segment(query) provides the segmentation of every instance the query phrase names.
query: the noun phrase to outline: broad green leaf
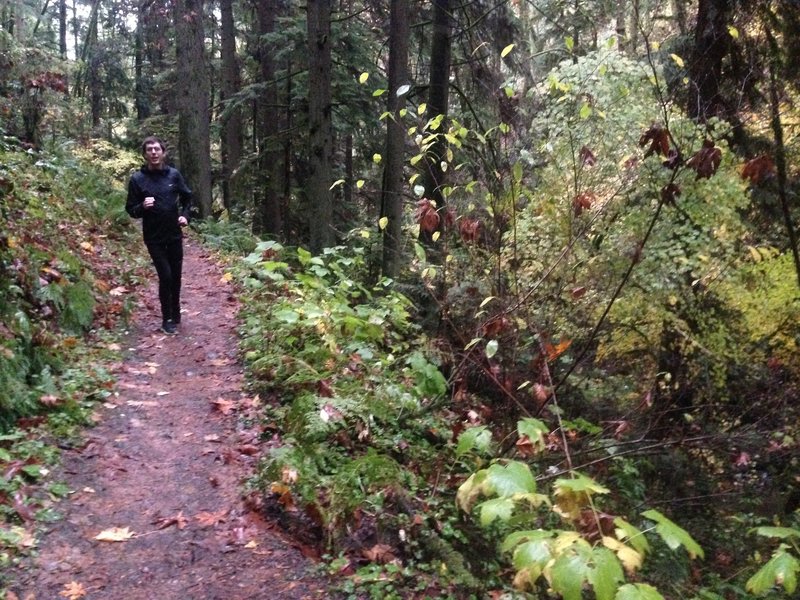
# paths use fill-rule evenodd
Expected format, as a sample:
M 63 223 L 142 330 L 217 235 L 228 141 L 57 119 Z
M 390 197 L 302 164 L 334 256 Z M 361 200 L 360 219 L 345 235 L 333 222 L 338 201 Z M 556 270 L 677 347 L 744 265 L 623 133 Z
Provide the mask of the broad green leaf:
M 681 68 L 684 68 L 684 63 L 683 59 L 679 56 L 673 53 L 669 55 L 675 63 Z
M 515 568 L 519 570 L 534 567 L 537 573 L 536 577 L 538 578 L 546 564 L 553 558 L 548 541 L 544 539 L 528 541 L 518 545 L 514 552 L 512 561 Z
M 424 248 L 421 244 L 417 243 L 415 243 L 415 254 L 418 260 L 422 262 L 426 262 L 426 252 Z
M 508 535 L 501 544 L 501 552 L 507 552 L 513 549 L 520 544 L 529 541 L 552 539 L 554 535 L 554 531 L 550 530 L 536 529 L 538 530 L 529 530 L 517 531 Z
M 643 555 L 650 551 L 649 544 L 643 532 L 620 517 L 617 517 L 614 521 L 614 525 L 618 528 L 615 532 L 618 539 L 629 544 L 635 548 L 639 553 Z
M 517 431 L 519 436 L 527 436 L 533 445 L 543 450 L 545 446 L 545 435 L 549 434 L 549 429 L 541 420 L 534 418 L 528 417 L 520 420 L 517 425 Z
M 489 472 L 485 469 L 473 474 L 463 483 L 459 486 L 456 496 L 456 503 L 465 513 L 470 513 L 476 501 L 482 494 L 484 490 L 484 485 Z
M 476 426 L 465 430 L 459 435 L 456 450 L 456 456 L 462 456 L 474 450 L 485 451 L 490 447 L 492 436 L 491 431 L 485 426 Z
M 478 507 L 480 514 L 480 524 L 485 527 L 489 525 L 496 519 L 506 522 L 511 518 L 514 507 L 514 500 L 510 498 L 496 498 L 481 503 Z
M 517 183 L 521 182 L 523 177 L 523 170 L 521 162 L 517 161 L 512 168 L 512 172 L 513 180 Z
M 536 490 L 536 484 L 530 469 L 527 464 L 516 461 L 511 461 L 505 465 L 495 463 L 488 468 L 487 484 L 492 491 L 500 497 L 511 496 L 518 493 L 534 493 Z
M 652 509 L 641 513 L 644 517 L 656 522 L 656 531 L 670 548 L 674 550 L 683 545 L 690 557 L 694 558 L 698 556 L 704 558 L 704 553 L 702 549 L 685 530 L 670 520 L 658 511 Z
M 420 153 L 412 157 L 409 162 L 413 166 L 417 164 L 419 162 L 424 158 L 424 154 Z M 424 192 L 424 187 L 423 190 Z
M 627 584 L 620 587 L 615 596 L 615 600 L 664 600 L 663 596 L 659 593 L 657 589 L 647 584 L 638 583 L 636 584 Z
M 584 103 L 581 108 L 580 111 L 580 118 L 585 120 L 586 119 L 590 117 L 592 113 L 592 109 L 590 105 L 588 103 Z
M 588 579 L 594 589 L 596 600 L 613 600 L 620 583 L 624 581 L 624 574 L 620 562 L 614 554 L 606 548 L 598 547 L 593 549 L 593 558 L 594 568 L 589 571 Z
M 572 52 L 572 51 L 574 47 L 574 38 L 571 36 L 567 36 L 565 39 L 565 44 L 568 51 Z
M 562 595 L 564 600 L 581 600 L 583 583 L 587 580 L 589 569 L 584 557 L 575 554 L 563 554 L 558 557 L 550 570 L 550 583 L 553 589 Z
M 283 309 L 273 313 L 274 318 L 287 324 L 291 324 L 296 323 L 299 319 L 299 314 L 295 311 L 291 309 Z
M 513 49 L 515 45 L 514 43 L 507 45 L 501 52 L 501 58 L 503 58 L 507 56 Z
M 362 72 L 360 76 L 359 77 L 359 83 L 362 84 L 366 83 L 370 76 L 368 72 Z
M 385 230 L 388 224 L 388 218 L 386 217 L 381 217 L 379 220 L 379 226 L 380 230 Z
M 784 527 L 779 527 L 765 526 L 756 528 L 755 531 L 758 535 L 775 538 L 784 539 L 794 537 L 800 538 L 800 530 L 794 528 Z
M 754 575 L 746 582 L 746 590 L 758 595 L 765 593 L 776 586 L 782 585 L 788 594 L 793 594 L 797 587 L 797 575 L 800 570 L 800 561 L 781 547 L 775 552 L 770 560 Z
M 486 346 L 485 353 L 488 358 L 492 358 L 498 352 L 499 344 L 497 340 L 490 340 Z
M 384 89 L 377 89 L 373 91 L 372 96 L 375 97 L 379 97 L 383 95 L 388 90 Z
M 576 472 L 571 479 L 558 479 L 555 483 L 556 490 L 568 490 L 574 492 L 585 492 L 588 494 L 607 494 L 610 490 L 599 484 L 589 477 Z

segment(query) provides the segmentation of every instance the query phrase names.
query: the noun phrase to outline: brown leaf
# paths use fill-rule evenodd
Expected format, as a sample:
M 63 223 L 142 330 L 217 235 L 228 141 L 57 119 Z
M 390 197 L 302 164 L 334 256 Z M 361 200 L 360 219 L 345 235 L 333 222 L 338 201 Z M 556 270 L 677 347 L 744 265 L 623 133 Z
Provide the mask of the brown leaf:
M 459 233 L 462 239 L 466 243 L 474 243 L 480 241 L 481 227 L 482 227 L 481 223 L 478 219 L 462 218 L 459 222 Z
M 662 156 L 666 156 L 669 151 L 669 135 L 667 130 L 656 124 L 654 124 L 642 135 L 639 141 L 639 146 L 644 147 L 650 141 L 650 146 L 645 153 L 645 157 L 655 154 Z
M 371 562 L 382 564 L 386 564 L 397 560 L 397 558 L 393 552 L 393 548 L 391 546 L 384 544 L 376 544 L 371 548 L 362 550 L 362 555 Z
M 67 600 L 79 600 L 85 597 L 87 592 L 81 583 L 73 581 L 64 585 L 64 587 L 59 593 L 59 595 Z
M 676 183 L 670 183 L 662 188 L 661 193 L 661 197 L 663 202 L 668 205 L 675 205 L 675 198 L 681 194 L 681 189 Z
M 229 415 L 234 408 L 236 404 L 232 401 L 219 397 L 215 400 L 212 403 L 216 409 L 224 415 Z
M 122 528 L 118 527 L 114 527 L 101 531 L 94 539 L 99 541 L 114 542 L 123 542 L 128 540 L 135 535 L 128 527 Z
M 579 216 L 583 212 L 590 209 L 594 203 L 596 199 L 595 195 L 591 192 L 585 192 L 576 196 L 573 200 L 573 210 L 575 216 Z
M 705 140 L 701 149 L 690 158 L 686 163 L 688 167 L 697 171 L 697 179 L 704 178 L 710 178 L 717 170 L 721 162 L 721 150 L 715 147 L 714 141 L 709 140 Z
M 536 450 L 533 444 L 530 439 L 527 435 L 523 435 L 516 441 L 516 449 L 520 456 L 524 458 L 530 457 L 536 454 Z
M 31 507 L 25 502 L 25 496 L 22 490 L 18 490 L 13 495 L 12 507 L 17 514 L 23 521 L 32 522 L 36 520 L 35 514 Z
M 223 509 L 214 513 L 205 511 L 199 513 L 193 517 L 197 520 L 201 527 L 210 527 L 215 526 L 221 522 L 225 522 L 228 511 L 227 509 Z
M 435 204 L 431 201 L 427 199 L 418 200 L 414 216 L 414 220 L 420 225 L 420 231 L 430 234 L 437 230 L 440 221 L 440 217 L 437 211 Z
M 317 382 L 317 393 L 320 397 L 331 398 L 334 396 L 334 391 L 331 383 L 329 379 L 322 379 Z
M 742 170 L 741 175 L 742 179 L 750 180 L 750 182 L 757 185 L 776 174 L 776 168 L 772 158 L 768 155 L 764 154 L 752 159 L 745 164 Z
M 156 525 L 158 529 L 164 529 L 174 525 L 180 530 L 184 529 L 188 523 L 188 520 L 183 514 L 181 510 L 177 515 L 157 520 L 154 524 Z

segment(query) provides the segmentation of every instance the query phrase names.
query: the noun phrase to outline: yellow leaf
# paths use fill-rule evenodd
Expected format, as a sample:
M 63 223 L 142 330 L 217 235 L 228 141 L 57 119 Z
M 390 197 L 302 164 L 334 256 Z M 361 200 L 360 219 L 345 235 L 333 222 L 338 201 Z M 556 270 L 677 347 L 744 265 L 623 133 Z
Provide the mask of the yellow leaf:
M 738 29 L 732 26 L 728 26 L 728 31 L 732 38 L 737 39 L 738 39 L 739 35 Z
M 232 273 L 228 272 L 227 272 L 221 277 L 220 281 L 224 283 L 226 283 L 230 282 L 233 278 L 233 277 Z
M 503 58 L 507 56 L 513 49 L 515 45 L 514 43 L 508 45 L 502 50 L 501 54 L 501 58 Z
M 381 217 L 379 221 L 379 227 L 382 231 L 383 230 L 387 227 L 388 223 L 388 218 L 386 217 Z
M 382 158 L 381 154 L 377 153 L 374 153 L 372 159 L 375 164 L 380 164 Z
M 630 573 L 641 567 L 643 560 L 643 556 L 637 551 L 616 539 L 608 536 L 603 536 L 602 541 L 604 546 L 615 552 L 626 570 Z
M 362 84 L 366 83 L 369 78 L 369 73 L 367 72 L 362 72 L 359 78 L 359 83 Z
M 118 527 L 115 527 L 101 531 L 94 539 L 99 541 L 114 542 L 122 542 L 132 538 L 135 534 L 128 527 L 122 528 Z
M 84 241 L 80 243 L 81 248 L 90 253 L 93 253 L 94 251 L 93 245 L 90 242 Z
M 679 56 L 673 53 L 674 54 L 670 54 L 670 55 L 673 60 L 680 68 L 684 68 L 684 63 L 683 59 Z
M 363 188 L 365 181 L 363 180 L 359 180 L 356 183 L 357 190 Z
M 433 242 L 438 241 L 438 240 L 440 236 L 440 233 L 441 232 L 437 231 L 433 233 L 432 238 Z
M 421 103 L 418 108 L 417 111 L 418 115 L 421 115 L 425 113 L 427 109 L 427 107 L 426 103 Z
M 86 596 L 86 591 L 82 584 L 74 581 L 64 585 L 63 588 L 58 595 L 69 600 L 78 600 Z

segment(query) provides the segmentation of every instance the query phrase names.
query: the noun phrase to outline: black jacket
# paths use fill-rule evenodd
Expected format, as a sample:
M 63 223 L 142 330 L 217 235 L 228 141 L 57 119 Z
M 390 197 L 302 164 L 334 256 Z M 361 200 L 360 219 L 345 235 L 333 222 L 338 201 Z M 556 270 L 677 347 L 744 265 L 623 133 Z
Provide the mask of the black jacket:
M 188 221 L 192 202 L 192 193 L 178 170 L 165 165 L 161 170 L 152 170 L 145 166 L 133 174 L 129 182 L 126 210 L 131 217 L 143 219 L 143 236 L 145 243 L 157 243 L 171 241 L 182 237 L 181 229 L 177 219 L 183 215 Z M 155 197 L 155 204 L 146 211 L 143 206 L 144 199 L 150 196 Z

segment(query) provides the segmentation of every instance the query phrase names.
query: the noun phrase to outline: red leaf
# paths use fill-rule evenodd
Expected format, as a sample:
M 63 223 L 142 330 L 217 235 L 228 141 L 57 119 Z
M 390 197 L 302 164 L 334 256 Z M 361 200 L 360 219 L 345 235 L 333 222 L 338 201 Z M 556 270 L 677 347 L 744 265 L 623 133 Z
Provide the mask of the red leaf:
M 573 207 L 575 216 L 579 216 L 584 210 L 590 209 L 596 199 L 594 194 L 591 192 L 585 192 L 576 196 L 573 200 Z
M 709 140 L 705 140 L 701 149 L 690 158 L 686 163 L 688 167 L 697 171 L 697 179 L 704 178 L 709 178 L 716 173 L 721 161 L 721 150 L 715 147 L 714 141 Z
M 588 166 L 593 166 L 597 164 L 597 159 L 593 152 L 586 146 L 583 146 L 579 152 L 579 157 L 583 165 Z
M 642 135 L 639 141 L 640 147 L 644 147 L 650 141 L 650 146 L 645 153 L 645 157 L 655 154 L 662 156 L 666 156 L 669 151 L 669 135 L 667 130 L 658 125 L 654 124 Z
M 764 154 L 752 159 L 745 164 L 741 173 L 741 177 L 756 185 L 775 175 L 776 169 L 774 162 L 769 155 Z

